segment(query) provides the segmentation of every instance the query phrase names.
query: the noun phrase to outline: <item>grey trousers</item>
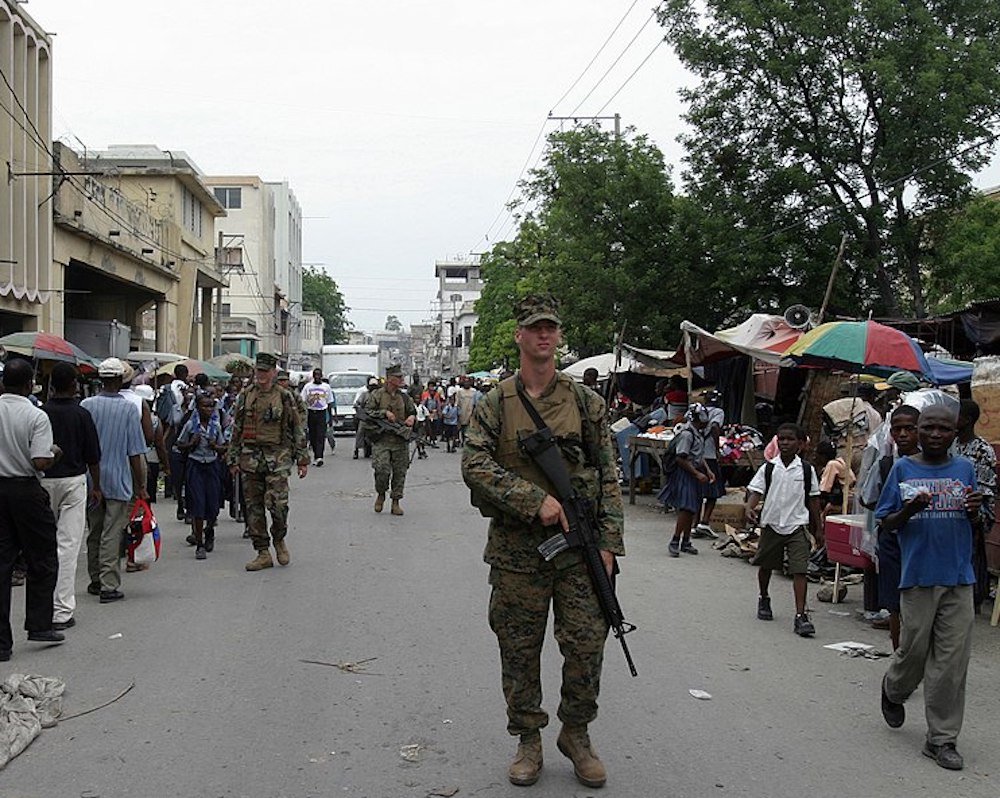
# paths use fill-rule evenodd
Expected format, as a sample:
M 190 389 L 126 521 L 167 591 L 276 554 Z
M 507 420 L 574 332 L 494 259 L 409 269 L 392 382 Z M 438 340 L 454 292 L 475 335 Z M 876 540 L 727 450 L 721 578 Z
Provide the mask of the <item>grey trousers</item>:
M 967 672 L 971 651 L 973 617 L 972 584 L 953 587 L 917 587 L 901 590 L 900 597 L 902 627 L 900 645 L 886 675 L 885 690 L 889 699 L 895 702 L 904 702 L 923 680 L 928 742 L 934 745 L 956 742 L 963 723 Z
M 99 584 L 102 591 L 116 590 L 121 586 L 120 560 L 123 555 L 124 536 L 131 508 L 131 502 L 104 499 L 98 506 L 88 509 L 87 518 L 88 522 L 87 549 L 88 571 L 91 584 Z

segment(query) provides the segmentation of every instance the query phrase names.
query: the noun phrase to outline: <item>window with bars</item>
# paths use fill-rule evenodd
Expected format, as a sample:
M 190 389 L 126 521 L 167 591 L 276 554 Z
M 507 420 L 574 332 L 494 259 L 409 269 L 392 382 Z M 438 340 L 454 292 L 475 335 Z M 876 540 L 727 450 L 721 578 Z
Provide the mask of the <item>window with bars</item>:
M 184 187 L 182 193 L 182 222 L 184 228 L 199 238 L 202 236 L 202 203 L 194 195 L 190 190 Z

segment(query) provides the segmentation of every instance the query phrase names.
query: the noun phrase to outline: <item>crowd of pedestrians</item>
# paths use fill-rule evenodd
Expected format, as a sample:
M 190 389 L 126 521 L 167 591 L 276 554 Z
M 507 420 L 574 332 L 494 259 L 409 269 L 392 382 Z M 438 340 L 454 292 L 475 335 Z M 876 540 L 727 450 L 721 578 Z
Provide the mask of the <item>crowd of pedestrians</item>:
M 237 376 L 224 385 L 213 384 L 201 373 L 191 379 L 186 365 L 178 364 L 159 387 L 132 384 L 136 374 L 131 365 L 117 358 L 106 358 L 86 382 L 75 365 L 58 361 L 46 369 L 47 399 L 43 405 L 37 397 L 35 366 L 26 359 L 12 358 L 5 364 L 0 399 L 0 662 L 10 659 L 14 643 L 10 627 L 10 608 L 15 562 L 23 567 L 27 601 L 25 627 L 29 640 L 53 644 L 65 642 L 65 631 L 76 625 L 76 576 L 81 547 L 86 539 L 87 591 L 103 605 L 123 600 L 122 567 L 126 557 L 126 529 L 141 503 L 155 504 L 159 493 L 175 502 L 177 518 L 192 525 L 187 540 L 201 561 L 214 549 L 216 519 L 229 500 L 233 516 L 246 521 L 248 538 L 270 542 L 266 525 L 255 523 L 266 507 L 275 518 L 271 532 L 281 565 L 289 562 L 283 534 L 287 528 L 287 485 L 284 499 L 255 494 L 257 475 L 246 464 L 264 450 L 270 433 L 272 410 L 260 417 L 240 399 L 260 394 L 264 382 L 285 410 L 281 426 L 293 436 L 301 476 L 308 459 L 304 454 L 304 427 L 307 411 L 299 392 L 283 387 L 274 356 L 259 357 L 253 386 Z M 268 452 L 283 462 L 284 438 L 277 438 Z M 265 458 L 266 477 L 270 484 L 282 471 Z M 140 571 L 149 566 L 125 561 L 127 571 Z

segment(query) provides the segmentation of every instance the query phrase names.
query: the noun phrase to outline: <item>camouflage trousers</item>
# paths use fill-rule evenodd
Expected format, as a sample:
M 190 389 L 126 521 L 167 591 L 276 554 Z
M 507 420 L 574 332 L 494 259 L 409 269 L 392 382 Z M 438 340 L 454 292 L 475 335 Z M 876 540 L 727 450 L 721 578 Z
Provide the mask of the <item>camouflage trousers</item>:
M 244 494 L 246 520 L 254 548 L 258 550 L 266 550 L 270 546 L 266 513 L 270 511 L 271 519 L 270 538 L 276 542 L 284 539 L 287 533 L 288 503 L 289 498 L 288 475 L 285 471 L 254 472 L 242 471 L 241 476 Z
M 372 465 L 374 470 L 375 486 L 376 492 L 383 494 L 389 492 L 391 480 L 391 491 L 390 498 L 399 499 L 403 497 L 406 473 L 409 465 L 409 444 L 397 436 L 391 436 L 396 440 L 378 440 L 373 443 Z
M 520 573 L 491 568 L 490 581 L 492 588 L 489 609 L 490 625 L 497 637 L 500 649 L 503 690 L 507 704 L 508 732 L 515 736 L 535 731 L 548 725 L 548 715 L 542 708 L 541 655 L 551 602 L 554 616 L 554 633 L 563 659 L 561 697 L 557 715 L 563 723 L 585 725 L 596 719 L 605 641 L 608 630 L 585 566 L 581 563 L 559 571 L 548 563 L 535 573 Z

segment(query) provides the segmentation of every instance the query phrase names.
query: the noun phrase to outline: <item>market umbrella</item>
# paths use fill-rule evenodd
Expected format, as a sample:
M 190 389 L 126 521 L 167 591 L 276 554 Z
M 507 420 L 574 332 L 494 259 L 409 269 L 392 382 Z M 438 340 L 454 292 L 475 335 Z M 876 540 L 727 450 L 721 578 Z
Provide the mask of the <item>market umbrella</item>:
M 783 353 L 784 364 L 839 369 L 847 372 L 871 374 L 886 377 L 897 371 L 910 371 L 931 382 L 936 382 L 932 369 L 916 341 L 902 331 L 871 321 L 857 322 L 831 322 L 822 324 L 807 332 Z
M 157 375 L 168 375 L 173 374 L 175 367 L 180 364 L 187 366 L 189 374 L 192 377 L 202 373 L 206 374 L 211 380 L 229 380 L 230 374 L 223 369 L 208 362 L 191 358 L 167 364 L 159 368 L 156 372 Z
M 95 368 L 98 361 L 78 347 L 58 336 L 42 332 L 16 332 L 0 337 L 0 347 L 8 351 L 41 361 L 61 361 L 91 369 Z

